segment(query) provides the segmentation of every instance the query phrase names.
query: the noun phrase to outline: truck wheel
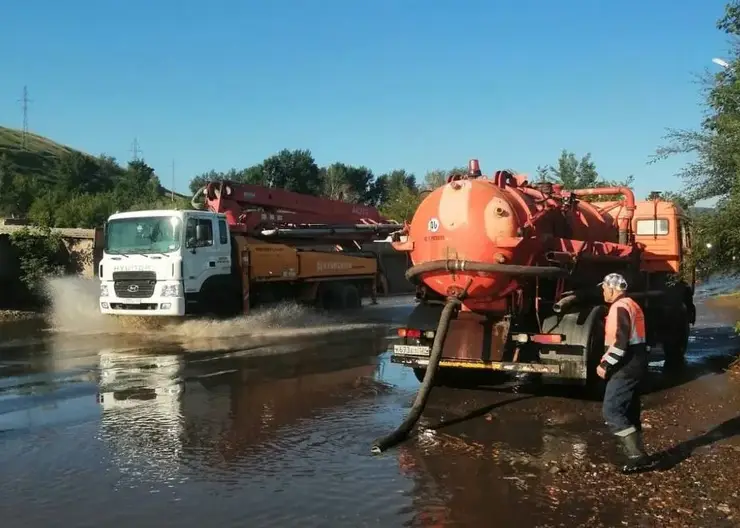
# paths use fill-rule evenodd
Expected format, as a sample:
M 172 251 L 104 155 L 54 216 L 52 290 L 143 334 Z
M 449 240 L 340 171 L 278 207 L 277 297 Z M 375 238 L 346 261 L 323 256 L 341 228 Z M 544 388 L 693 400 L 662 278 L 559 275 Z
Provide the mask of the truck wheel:
M 588 344 L 585 352 L 587 356 L 586 366 L 587 364 L 586 395 L 589 399 L 599 400 L 603 399 L 606 384 L 604 380 L 597 375 L 596 370 L 603 354 L 605 338 L 605 319 L 601 316 L 604 312 L 598 312 L 600 315 L 593 318 L 591 331 L 588 338 Z
M 449 369 L 443 368 L 439 368 L 436 373 L 433 386 L 438 387 L 447 387 L 451 388 L 464 387 L 470 387 L 470 380 L 465 378 L 467 373 L 450 372 Z M 423 380 L 426 373 L 426 368 L 416 368 L 413 369 L 416 379 L 421 383 Z
M 340 290 L 341 296 L 341 301 L 342 309 L 354 310 L 362 307 L 362 301 L 357 287 L 353 284 L 344 284 Z
M 321 289 L 319 296 L 321 309 L 328 311 L 357 309 L 362 306 L 360 294 L 356 286 L 350 283 L 332 283 L 324 285 Z
M 604 351 L 606 307 L 602 305 L 596 306 L 585 306 L 577 311 L 550 316 L 544 319 L 542 323 L 543 331 L 547 333 L 559 333 L 565 335 L 566 343 L 565 349 L 572 348 L 579 348 L 581 352 L 570 352 L 584 354 L 580 368 L 586 368 L 585 381 L 581 372 L 577 375 L 585 382 L 584 391 L 585 397 L 589 399 L 602 399 L 606 383 L 596 374 L 596 370 Z M 560 361 L 556 360 L 547 360 L 548 363 L 572 364 L 572 361 Z M 542 379 L 546 384 L 547 378 L 543 375 Z
M 475 370 L 461 369 L 439 368 L 435 376 L 433 386 L 453 388 L 463 388 L 467 389 L 487 385 L 492 386 L 499 385 L 509 380 L 509 376 L 507 373 L 491 371 L 487 372 Z M 421 383 L 426 373 L 426 369 L 422 368 L 413 369 L 416 379 Z
M 672 311 L 667 315 L 663 346 L 665 363 L 665 368 L 672 368 L 679 367 L 684 363 L 690 334 L 690 316 L 689 311 L 683 302 L 676 311 Z

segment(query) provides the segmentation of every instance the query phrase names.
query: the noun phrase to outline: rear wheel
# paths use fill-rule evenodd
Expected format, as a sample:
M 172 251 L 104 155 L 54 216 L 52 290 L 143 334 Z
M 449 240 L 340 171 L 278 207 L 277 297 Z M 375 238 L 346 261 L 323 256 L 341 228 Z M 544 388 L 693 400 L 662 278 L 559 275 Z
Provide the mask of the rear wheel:
M 459 368 L 439 368 L 435 376 L 433 386 L 455 388 L 472 388 L 487 385 L 498 385 L 507 381 L 509 377 L 506 373 L 491 371 L 484 371 Z M 423 367 L 413 369 L 415 376 L 419 382 L 423 381 L 426 371 Z
M 665 368 L 673 368 L 681 366 L 685 361 L 685 356 L 688 348 L 688 344 L 690 333 L 690 314 L 685 304 L 681 303 L 678 309 L 669 313 L 666 318 L 664 332 L 663 345 L 665 364 Z
M 582 358 L 579 363 L 574 363 L 572 359 L 560 359 L 556 358 L 545 360 L 545 363 L 553 363 L 560 364 L 562 368 L 569 368 L 569 365 L 578 366 L 570 374 L 569 378 L 580 378 L 584 384 L 585 396 L 590 399 L 601 399 L 606 383 L 597 375 L 596 370 L 604 351 L 605 324 L 606 308 L 602 305 L 583 307 L 580 311 L 555 315 L 548 317 L 543 321 L 542 326 L 545 333 L 565 334 L 565 346 L 552 348 L 560 349 L 557 353 L 572 354 L 583 354 Z M 542 381 L 546 383 L 548 376 L 542 375 Z
M 585 389 L 588 397 L 594 399 L 602 399 L 604 394 L 606 384 L 604 380 L 597 375 L 596 370 L 600 362 L 603 355 L 605 338 L 605 319 L 601 316 L 604 312 L 600 312 L 600 316 L 595 317 L 593 321 L 591 331 L 588 338 L 586 351 L 587 357 L 587 376 Z
M 354 284 L 346 282 L 344 283 L 335 282 L 333 283 L 328 283 L 322 286 L 319 293 L 319 302 L 322 309 L 327 311 L 350 310 L 361 308 L 362 304 L 361 297 L 358 289 Z

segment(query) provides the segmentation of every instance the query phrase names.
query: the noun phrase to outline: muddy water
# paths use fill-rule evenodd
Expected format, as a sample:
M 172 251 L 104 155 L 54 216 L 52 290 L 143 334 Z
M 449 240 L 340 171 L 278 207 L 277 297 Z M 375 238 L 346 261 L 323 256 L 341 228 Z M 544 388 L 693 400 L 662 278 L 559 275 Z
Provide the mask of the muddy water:
M 50 285 L 58 304 L 47 327 L 27 323 L 0 327 L 0 516 L 3 526 L 293 526 L 401 526 L 405 525 L 506 526 L 588 525 L 592 506 L 575 498 L 564 503 L 553 489 L 553 478 L 568 468 L 607 461 L 612 454 L 611 442 L 604 435 L 598 403 L 582 401 L 566 388 L 544 390 L 524 380 L 489 390 L 434 389 L 419 436 L 380 456 L 369 455 L 372 441 L 401 422 L 419 385 L 410 371 L 389 363 L 386 352 L 395 328 L 412 308 L 409 299 L 390 299 L 356 317 L 326 318 L 288 305 L 229 322 L 165 322 L 155 327 L 135 321 L 125 325 L 98 317 L 94 307 L 94 286 L 81 281 L 63 281 Z M 737 349 L 731 332 L 703 307 L 691 344 L 689 367 L 678 377 L 662 376 L 660 356 L 655 358 L 651 390 L 657 392 L 725 366 Z M 619 506 L 605 506 L 600 515 L 620 524 Z

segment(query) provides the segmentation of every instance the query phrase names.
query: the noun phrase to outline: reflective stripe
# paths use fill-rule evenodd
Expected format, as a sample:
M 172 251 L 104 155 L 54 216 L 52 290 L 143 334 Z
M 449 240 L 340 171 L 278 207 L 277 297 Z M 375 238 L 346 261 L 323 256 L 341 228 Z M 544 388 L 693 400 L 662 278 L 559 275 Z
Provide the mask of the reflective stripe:
M 617 436 L 624 437 L 637 431 L 637 429 L 633 426 L 630 427 L 622 430 L 621 430 L 615 433 L 616 435 Z
M 618 328 L 617 314 L 619 308 L 623 308 L 628 312 L 630 321 L 630 333 L 628 339 L 628 344 L 631 345 L 641 344 L 646 342 L 645 320 L 644 314 L 640 306 L 632 299 L 628 297 L 622 297 L 612 304 L 607 316 L 606 327 L 605 344 L 609 346 L 616 342 L 616 335 Z
M 605 361 L 612 365 L 618 363 L 619 359 L 625 355 L 625 351 L 611 345 L 600 360 Z

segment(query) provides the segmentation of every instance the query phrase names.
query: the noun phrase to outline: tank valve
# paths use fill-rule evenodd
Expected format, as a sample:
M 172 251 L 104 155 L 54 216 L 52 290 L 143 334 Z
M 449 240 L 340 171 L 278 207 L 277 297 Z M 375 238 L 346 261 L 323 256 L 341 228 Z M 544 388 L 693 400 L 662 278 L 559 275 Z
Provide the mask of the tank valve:
M 499 217 L 503 217 L 505 213 L 504 209 L 500 207 L 496 207 L 495 212 L 494 210 L 495 215 Z

